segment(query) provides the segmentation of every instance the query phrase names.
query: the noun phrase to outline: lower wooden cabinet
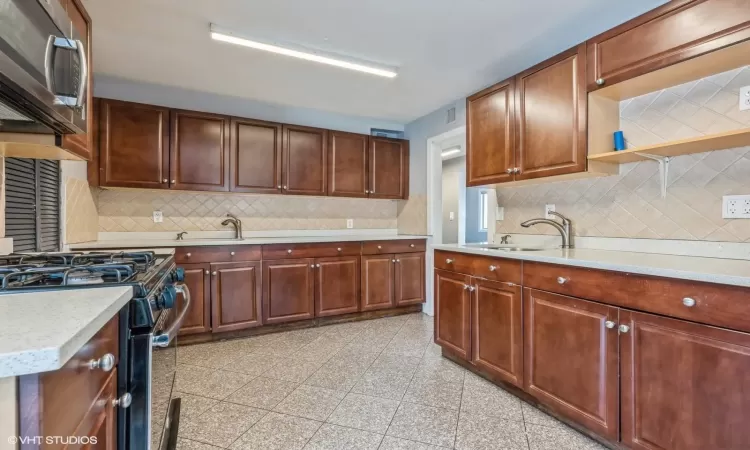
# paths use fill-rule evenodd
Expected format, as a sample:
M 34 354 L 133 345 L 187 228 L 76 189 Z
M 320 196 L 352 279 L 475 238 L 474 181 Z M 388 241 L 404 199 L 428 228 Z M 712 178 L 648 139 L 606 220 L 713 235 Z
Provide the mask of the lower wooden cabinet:
M 424 253 L 405 253 L 401 254 L 387 254 L 362 256 L 362 267 L 361 271 L 362 287 L 362 311 L 375 310 L 421 303 L 425 302 L 425 266 Z
M 76 436 L 87 437 L 93 441 L 94 436 L 96 439 L 96 444 L 84 445 L 82 448 L 93 450 L 117 450 L 117 419 L 118 407 L 113 405 L 116 397 L 117 385 L 117 370 L 115 369 L 96 400 L 79 426 L 75 431 Z M 58 446 L 48 446 L 47 448 L 52 449 Z M 58 448 L 69 448 L 61 446 Z
M 691 450 L 720 449 L 742 449 L 750 447 L 750 429 L 747 425 L 750 412 L 748 397 L 750 390 L 750 335 L 648 314 L 622 310 L 620 314 L 620 324 L 627 326 L 628 330 L 620 333 L 621 415 L 623 444 L 634 449 L 668 449 Z
M 566 416 L 602 436 L 616 440 L 618 435 L 618 330 L 614 325 L 618 323 L 618 308 L 527 288 L 524 292 L 525 373 L 523 389 L 560 414 Z
M 261 304 L 261 263 L 257 262 L 215 263 L 210 265 L 212 278 L 211 285 L 212 327 L 214 332 L 234 331 L 262 325 Z
M 471 360 L 473 364 L 507 382 L 523 388 L 523 357 L 522 288 L 516 285 L 473 278 L 472 283 L 474 289 L 471 301 L 471 314 L 472 356 Z
M 425 257 L 424 253 L 394 254 L 396 262 L 394 267 L 395 281 L 394 287 L 395 291 L 395 300 L 396 306 L 403 306 L 425 302 Z
M 190 307 L 179 333 L 181 335 L 185 335 L 210 332 L 211 328 L 210 279 L 209 280 L 210 268 L 210 264 L 180 264 L 185 273 L 185 278 L 184 282 L 190 291 L 191 299 Z M 184 299 L 178 294 L 177 303 L 177 310 L 181 310 Z
M 302 259 L 263 261 L 263 323 L 272 324 L 313 318 L 315 310 L 314 293 L 314 268 L 315 260 L 311 258 Z
M 346 314 L 359 311 L 360 288 L 359 284 L 360 262 L 358 256 L 343 257 L 319 258 L 315 260 L 315 313 L 316 317 Z
M 435 338 L 435 343 L 442 346 L 463 359 L 469 360 L 471 356 L 471 325 L 470 321 L 471 313 L 471 298 L 469 288 L 471 280 L 469 276 L 441 270 L 435 270 L 435 287 L 434 291 L 435 301 L 435 324 L 434 328 Z

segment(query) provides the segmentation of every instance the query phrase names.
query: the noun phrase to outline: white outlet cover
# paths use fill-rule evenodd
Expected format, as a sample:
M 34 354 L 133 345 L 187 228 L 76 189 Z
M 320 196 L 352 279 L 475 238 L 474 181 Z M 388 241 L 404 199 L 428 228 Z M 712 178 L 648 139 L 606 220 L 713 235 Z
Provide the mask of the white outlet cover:
M 556 211 L 555 206 L 554 204 L 548 204 L 546 205 L 545 206 L 545 218 L 550 219 L 554 219 L 554 216 L 550 215 L 549 213 L 550 211 L 554 212 Z
M 750 195 L 732 195 L 730 196 L 723 196 L 722 213 L 722 218 L 731 219 L 750 219 Z
M 158 210 L 154 210 L 156 211 L 153 211 L 153 222 L 156 223 L 162 223 L 163 221 L 163 215 L 162 211 Z
M 449 213 L 449 220 L 452 221 L 455 219 L 455 212 L 451 211 Z
M 740 111 L 750 110 L 750 86 L 746 86 L 741 88 L 740 89 L 739 102 L 739 107 Z
M 496 209 L 496 215 L 495 219 L 498 221 L 500 221 L 504 220 L 504 207 L 500 206 L 499 205 Z
M 352 229 L 354 226 L 353 219 L 347 219 L 347 227 L 348 229 Z

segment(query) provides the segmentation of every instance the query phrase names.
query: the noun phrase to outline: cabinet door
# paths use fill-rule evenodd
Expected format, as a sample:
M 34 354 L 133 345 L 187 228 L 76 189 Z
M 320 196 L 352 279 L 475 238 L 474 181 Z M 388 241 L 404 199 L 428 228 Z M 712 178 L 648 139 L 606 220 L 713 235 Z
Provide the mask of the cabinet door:
M 471 352 L 470 326 L 471 306 L 469 286 L 470 280 L 469 276 L 441 270 L 435 270 L 435 287 L 434 291 L 435 299 L 435 343 L 464 359 L 469 360 Z
M 750 37 L 750 0 L 713 0 L 691 1 L 680 0 L 670 2 L 643 15 L 593 38 L 588 41 L 588 72 L 587 83 L 590 90 L 614 84 L 746 40 Z
M 79 117 L 85 118 L 87 129 L 87 133 L 77 134 L 73 135 L 69 134 L 63 135 L 62 142 L 62 147 L 78 155 L 87 160 L 91 160 L 95 148 L 95 144 L 93 138 L 93 131 L 97 125 L 95 121 L 95 117 L 92 113 L 93 105 L 93 68 L 92 64 L 93 60 L 92 55 L 92 26 L 91 19 L 80 0 L 67 0 L 67 13 L 72 23 L 74 34 L 74 39 L 80 40 L 83 44 L 84 49 L 88 66 L 88 77 L 85 108 L 75 114 L 81 115 Z
M 514 79 L 510 79 L 479 92 L 467 98 L 467 137 L 466 160 L 467 173 L 466 178 L 467 186 L 476 186 L 510 181 L 514 180 L 513 169 L 515 165 L 515 126 Z
M 240 263 L 217 263 L 211 264 L 211 282 L 212 326 L 213 332 L 235 331 L 262 325 L 261 312 L 261 287 L 260 262 L 242 262 Z
M 316 317 L 353 313 L 359 311 L 359 302 L 360 290 L 359 281 L 360 265 L 358 256 L 343 257 L 317 258 L 315 265 L 315 313 Z
M 283 187 L 284 193 L 302 195 L 326 195 L 327 185 L 327 130 L 291 125 L 283 125 L 283 145 L 284 149 L 283 158 Z
M 394 275 L 395 255 L 382 255 L 362 256 L 361 279 L 361 310 L 366 311 L 390 308 L 394 306 Z
M 395 302 L 397 306 L 402 306 L 423 303 L 425 300 L 425 262 L 424 253 L 406 253 L 395 255 L 396 263 L 394 267 L 395 273 Z
M 91 406 L 86 415 L 76 429 L 69 435 L 89 438 L 92 443 L 79 447 L 89 450 L 115 450 L 117 447 L 117 439 L 116 428 L 117 416 L 119 407 L 113 406 L 113 402 L 116 398 L 117 394 L 117 369 L 114 369 L 101 390 L 97 399 Z M 59 449 L 78 448 L 74 446 L 56 445 L 46 445 L 42 448 L 49 449 Z
M 243 119 L 233 119 L 231 123 L 231 130 L 232 140 L 230 158 L 230 188 L 231 192 L 282 193 L 282 128 L 281 124 Z
M 185 273 L 185 283 L 190 291 L 191 297 L 191 305 L 179 333 L 181 335 L 203 333 L 211 331 L 211 325 L 210 284 L 209 278 L 210 268 L 209 264 L 181 264 L 178 266 L 183 268 Z M 181 295 L 178 295 L 177 304 L 177 311 L 181 310 L 183 299 Z
M 328 131 L 328 195 L 333 196 L 356 197 L 367 197 L 368 185 L 368 136 L 359 134 L 341 132 L 337 131 Z
M 100 185 L 110 187 L 125 187 L 159 189 L 169 188 L 169 110 L 165 108 L 106 99 L 100 99 Z
M 289 260 L 263 261 L 263 324 L 269 324 L 280 323 L 314 318 L 314 259 L 294 259 Z
M 368 197 L 375 198 L 398 199 L 407 199 L 409 186 L 409 141 L 370 136 L 369 169 L 370 192 Z
M 227 191 L 229 187 L 229 145 L 230 121 L 228 117 L 211 114 L 189 111 L 171 111 L 171 162 L 170 166 L 171 178 L 171 189 L 187 190 Z
M 507 382 L 522 388 L 523 384 L 522 294 L 521 287 L 513 284 L 490 281 L 474 278 L 472 282 L 475 289 L 473 293 L 471 314 L 472 320 L 472 362 L 477 366 Z
M 616 325 L 618 321 L 618 308 L 527 288 L 524 291 L 524 331 L 525 335 L 524 358 L 524 386 L 526 391 L 550 408 L 604 437 L 614 440 L 618 438 L 618 333 Z
M 585 85 L 585 44 L 554 57 L 517 76 L 516 91 L 516 167 L 521 171 L 515 175 L 515 180 L 522 180 L 581 172 L 586 170 L 587 144 L 587 95 Z
M 622 442 L 630 448 L 637 449 L 691 450 L 748 448 L 750 441 L 750 429 L 747 425 L 750 409 L 747 393 L 750 389 L 750 335 L 653 315 L 621 310 L 619 322 L 631 328 L 626 332 L 620 334 L 622 394 Z

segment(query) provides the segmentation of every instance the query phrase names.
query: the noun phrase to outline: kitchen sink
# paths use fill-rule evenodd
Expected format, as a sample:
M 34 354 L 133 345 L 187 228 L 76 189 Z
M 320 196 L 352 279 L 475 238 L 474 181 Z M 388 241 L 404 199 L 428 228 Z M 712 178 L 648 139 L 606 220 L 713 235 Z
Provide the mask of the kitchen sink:
M 470 244 L 466 247 L 484 248 L 485 249 L 505 251 L 536 251 L 553 250 L 557 247 L 523 247 L 510 244 Z

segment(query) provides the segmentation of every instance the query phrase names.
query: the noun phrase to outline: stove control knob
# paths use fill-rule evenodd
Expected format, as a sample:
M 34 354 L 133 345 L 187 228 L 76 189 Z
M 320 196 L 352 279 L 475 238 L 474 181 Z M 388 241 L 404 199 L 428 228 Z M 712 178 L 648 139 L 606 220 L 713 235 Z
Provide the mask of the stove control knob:
M 175 287 L 172 285 L 166 285 L 158 297 L 157 302 L 158 309 L 172 309 L 175 305 L 176 297 L 177 293 Z
M 172 274 L 172 280 L 177 282 L 181 282 L 185 280 L 185 275 L 184 268 L 179 267 L 175 269 L 175 270 Z

